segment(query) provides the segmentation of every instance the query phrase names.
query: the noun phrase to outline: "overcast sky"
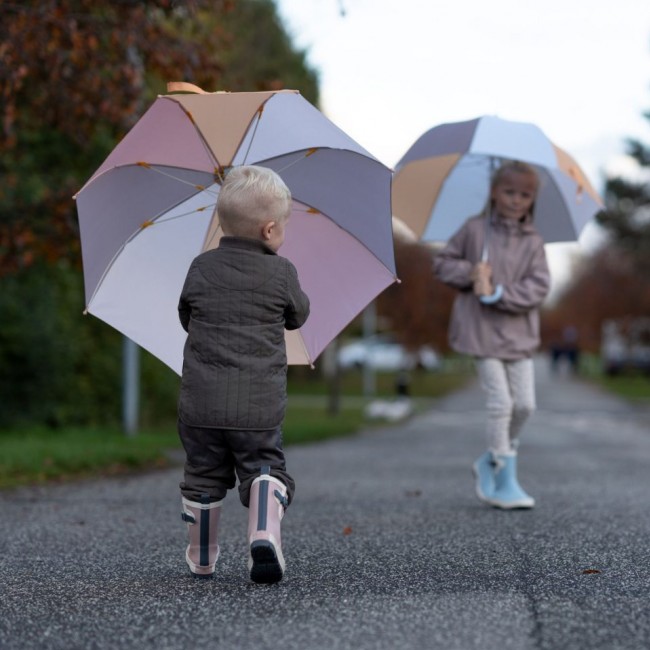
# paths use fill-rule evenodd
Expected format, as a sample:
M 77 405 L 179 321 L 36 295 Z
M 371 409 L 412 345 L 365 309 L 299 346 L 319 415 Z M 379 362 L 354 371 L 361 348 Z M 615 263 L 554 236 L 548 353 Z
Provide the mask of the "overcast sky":
M 297 46 L 307 50 L 308 60 L 320 74 L 321 107 L 328 117 L 388 166 L 393 167 L 418 136 L 437 124 L 469 119 L 486 114 L 537 124 L 552 140 L 575 157 L 597 189 L 602 189 L 604 172 L 630 170 L 630 164 L 624 155 L 624 139 L 630 135 L 650 143 L 650 125 L 641 114 L 650 108 L 650 0 L 546 0 L 542 3 L 528 0 L 292 0 L 277 0 L 278 10 Z M 581 241 L 587 247 L 595 234 L 587 232 Z

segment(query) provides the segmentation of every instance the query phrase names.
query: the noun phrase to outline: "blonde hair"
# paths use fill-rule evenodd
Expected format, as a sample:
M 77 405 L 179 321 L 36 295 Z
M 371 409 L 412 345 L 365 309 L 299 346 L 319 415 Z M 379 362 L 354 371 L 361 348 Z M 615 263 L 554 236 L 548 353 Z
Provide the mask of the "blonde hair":
M 490 190 L 484 211 L 486 215 L 491 213 L 493 206 L 492 194 L 494 190 L 504 179 L 509 173 L 516 173 L 530 176 L 535 179 L 535 193 L 539 188 L 539 175 L 533 166 L 527 163 L 519 161 L 514 161 L 506 160 L 495 171 L 492 176 L 490 186 Z M 531 217 L 534 213 L 534 209 L 535 205 L 533 201 L 530 210 Z
M 269 221 L 283 222 L 290 214 L 292 202 L 291 192 L 278 174 L 270 169 L 253 165 L 235 167 L 228 171 L 222 184 L 217 201 L 217 213 L 223 229 L 231 235 L 257 237 L 259 225 Z

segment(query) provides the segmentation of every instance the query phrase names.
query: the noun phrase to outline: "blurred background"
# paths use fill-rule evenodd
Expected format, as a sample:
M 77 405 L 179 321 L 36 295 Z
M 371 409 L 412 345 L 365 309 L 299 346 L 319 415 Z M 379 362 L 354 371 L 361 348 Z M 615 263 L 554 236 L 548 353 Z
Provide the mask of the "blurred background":
M 421 133 L 440 123 L 491 114 L 535 123 L 576 158 L 607 204 L 576 244 L 549 245 L 554 289 L 543 311 L 543 354 L 557 373 L 576 373 L 643 402 L 650 394 L 650 33 L 650 8 L 641 0 L 620 0 L 613 12 L 611 2 L 549 0 L 542 9 L 511 0 L 422 3 L 415 0 L 207 0 L 177 1 L 29 0 L 21 3 L 0 1 L 0 435 L 34 430 L 60 436 L 71 430 L 119 430 L 124 424 L 123 336 L 91 316 L 84 316 L 80 244 L 73 196 L 169 81 L 188 81 L 211 92 L 295 88 L 374 155 L 391 168 Z M 288 430 L 300 419 L 315 437 L 335 432 L 334 419 L 353 404 L 355 414 L 346 430 L 360 424 L 369 399 L 410 397 L 423 409 L 435 397 L 462 384 L 472 373 L 466 361 L 449 353 L 446 330 L 453 293 L 434 279 L 429 269 L 437 248 L 417 243 L 396 230 L 395 248 L 400 284 L 393 285 L 347 328 L 313 368 L 290 367 L 289 377 L 298 415 L 288 413 Z M 166 366 L 143 351 L 139 356 L 136 428 L 142 432 L 163 430 L 173 436 L 179 378 Z

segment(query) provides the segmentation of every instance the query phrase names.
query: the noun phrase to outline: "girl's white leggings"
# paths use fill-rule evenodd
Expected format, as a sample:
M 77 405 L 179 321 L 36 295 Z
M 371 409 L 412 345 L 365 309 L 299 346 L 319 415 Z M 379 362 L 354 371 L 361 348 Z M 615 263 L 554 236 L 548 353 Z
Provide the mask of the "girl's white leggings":
M 475 362 L 481 385 L 487 396 L 487 426 L 486 431 L 488 448 L 494 453 L 500 455 L 512 454 L 516 449 L 519 434 L 524 423 L 536 408 L 533 361 L 529 358 L 513 361 L 504 361 L 493 358 L 477 358 Z

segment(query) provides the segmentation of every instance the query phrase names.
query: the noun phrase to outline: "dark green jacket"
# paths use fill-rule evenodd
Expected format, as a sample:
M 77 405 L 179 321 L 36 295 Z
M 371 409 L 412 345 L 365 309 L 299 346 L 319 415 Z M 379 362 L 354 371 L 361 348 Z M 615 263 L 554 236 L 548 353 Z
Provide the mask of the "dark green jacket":
M 234 429 L 270 429 L 281 425 L 285 413 L 287 365 L 284 330 L 301 328 L 309 314 L 309 300 L 300 287 L 296 269 L 290 261 L 278 255 L 257 240 L 234 237 L 223 237 L 218 248 L 201 254 L 191 263 L 178 305 L 181 324 L 188 333 L 185 349 L 179 404 L 179 418 L 188 425 Z

